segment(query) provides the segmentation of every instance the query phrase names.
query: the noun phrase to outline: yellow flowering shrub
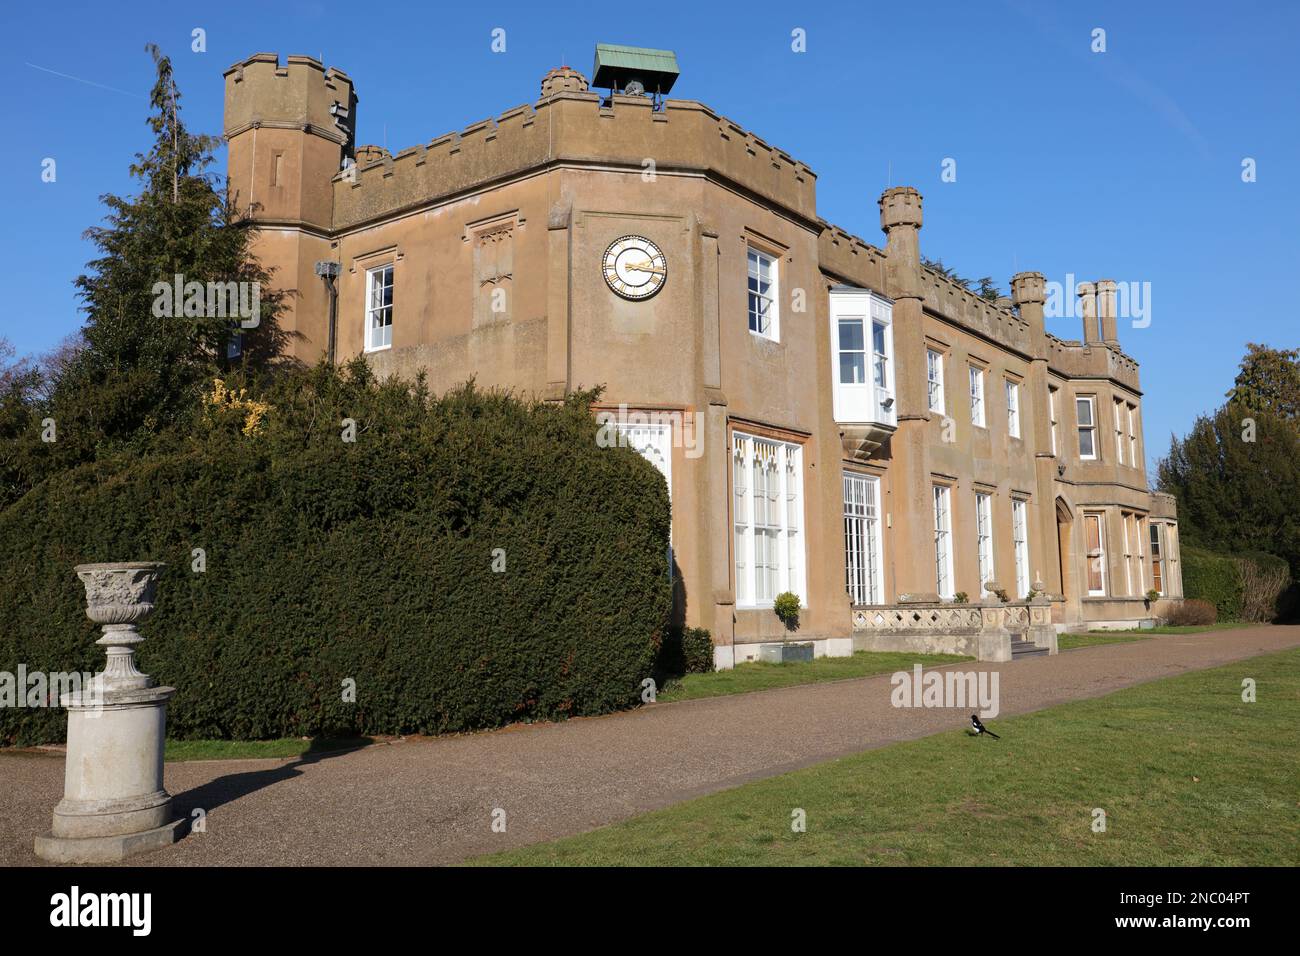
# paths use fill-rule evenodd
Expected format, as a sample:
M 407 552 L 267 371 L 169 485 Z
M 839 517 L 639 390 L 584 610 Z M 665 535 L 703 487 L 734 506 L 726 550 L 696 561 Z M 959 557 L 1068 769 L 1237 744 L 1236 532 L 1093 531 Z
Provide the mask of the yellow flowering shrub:
M 246 436 L 254 436 L 258 434 L 263 421 L 271 408 L 269 404 L 248 398 L 246 389 L 235 390 L 228 388 L 222 379 L 214 379 L 212 391 L 204 396 L 205 404 L 209 410 L 223 418 L 230 416 L 242 418 L 241 432 Z

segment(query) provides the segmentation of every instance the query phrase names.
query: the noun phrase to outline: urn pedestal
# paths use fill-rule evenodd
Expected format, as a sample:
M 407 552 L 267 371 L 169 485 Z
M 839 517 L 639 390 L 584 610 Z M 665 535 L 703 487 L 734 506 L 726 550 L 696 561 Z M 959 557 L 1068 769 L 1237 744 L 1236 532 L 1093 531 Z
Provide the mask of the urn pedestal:
M 109 863 L 175 842 L 185 822 L 174 818 L 171 800 L 162 783 L 167 702 L 176 690 L 157 686 L 134 665 L 134 646 L 143 640 L 135 625 L 151 612 L 162 564 L 149 562 L 80 565 L 75 570 L 86 586 L 88 618 L 103 625 L 103 635 L 97 643 L 107 648 L 107 666 L 82 691 L 61 696 L 60 703 L 69 710 L 64 797 L 54 809 L 51 833 L 36 838 L 35 853 L 46 861 L 65 863 Z

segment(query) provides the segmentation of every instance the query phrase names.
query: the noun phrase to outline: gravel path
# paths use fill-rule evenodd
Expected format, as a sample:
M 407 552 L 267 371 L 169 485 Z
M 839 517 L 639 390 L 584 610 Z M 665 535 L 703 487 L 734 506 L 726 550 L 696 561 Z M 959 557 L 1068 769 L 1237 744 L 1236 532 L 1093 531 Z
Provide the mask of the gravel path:
M 183 812 L 202 806 L 207 812 L 207 832 L 191 834 L 171 849 L 132 860 L 141 865 L 422 865 L 451 863 L 487 852 L 578 833 L 660 807 L 847 754 L 965 726 L 970 710 L 893 709 L 888 674 L 873 677 L 647 707 L 627 713 L 462 736 L 393 742 L 346 753 L 295 758 L 168 763 L 165 783 Z M 1263 626 L 1086 648 L 1009 664 L 960 664 L 956 669 L 999 670 L 1002 717 L 1102 694 L 1145 681 L 1300 646 L 1300 626 Z M 62 794 L 63 758 L 57 753 L 0 753 L 0 866 L 39 864 L 31 849 L 35 835 L 49 828 L 51 810 Z M 506 810 L 506 833 L 492 832 L 493 809 Z

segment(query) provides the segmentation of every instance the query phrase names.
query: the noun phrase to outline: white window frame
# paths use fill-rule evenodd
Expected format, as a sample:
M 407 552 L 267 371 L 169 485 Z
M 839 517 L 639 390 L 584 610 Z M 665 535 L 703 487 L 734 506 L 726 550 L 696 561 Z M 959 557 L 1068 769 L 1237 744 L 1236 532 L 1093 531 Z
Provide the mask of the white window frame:
M 1125 465 L 1125 436 L 1122 428 L 1121 411 L 1124 405 L 1123 399 L 1113 399 L 1113 411 L 1116 452 L 1116 460 L 1119 465 Z
M 1051 444 L 1052 453 L 1054 457 L 1059 455 L 1057 401 L 1059 388 L 1048 384 L 1048 398 Z
M 941 599 L 949 600 L 956 596 L 953 577 L 951 489 L 948 485 L 934 484 L 933 489 L 934 517 L 933 527 L 934 531 L 936 570 L 936 591 Z
M 978 427 L 986 427 L 984 378 L 986 370 L 979 366 L 969 364 L 969 390 L 971 409 L 971 418 L 972 424 Z
M 894 385 L 895 377 L 893 357 L 892 328 L 892 309 L 883 309 L 873 297 L 870 321 L 870 346 L 868 353 L 871 358 L 871 378 L 873 406 L 877 421 L 892 421 L 895 413 L 893 401 L 895 392 Z M 888 400 L 889 408 L 884 407 Z
M 992 497 L 990 493 L 977 491 L 975 495 L 976 501 L 976 531 L 978 583 L 978 592 L 983 595 L 992 593 L 986 588 L 986 582 L 995 578 L 992 507 Z
M 1143 468 L 1139 454 L 1139 435 L 1137 425 L 1137 405 L 1129 403 L 1127 405 L 1130 454 L 1130 463 L 1133 468 Z
M 395 301 L 395 264 L 391 262 L 366 270 L 365 331 L 364 352 L 376 352 L 391 348 Z M 389 301 L 386 306 L 376 300 L 376 294 L 383 288 L 389 288 Z M 381 324 L 376 324 L 377 317 L 381 322 L 385 316 L 388 322 Z M 376 339 L 385 340 L 376 344 Z M 383 281 L 386 272 L 387 282 Z
M 780 342 L 780 256 L 766 252 L 750 244 L 747 248 L 747 326 L 750 334 L 776 342 Z M 755 321 L 761 325 L 762 303 L 767 303 L 768 329 L 754 328 Z M 769 278 L 766 290 L 760 288 L 763 281 L 761 267 L 765 262 L 768 267 Z M 756 310 L 750 307 L 756 298 L 761 306 Z
M 804 583 L 806 570 L 803 509 L 802 450 L 800 445 L 736 431 L 732 443 L 736 601 L 737 608 L 771 608 L 777 595 L 788 590 L 798 595 L 806 607 L 808 596 Z
M 842 476 L 843 490 L 846 575 L 846 588 L 853 604 L 880 604 L 883 600 L 883 545 L 880 516 L 881 504 L 880 481 L 878 477 L 845 471 Z
M 1153 590 L 1157 591 L 1160 596 L 1165 596 L 1167 592 L 1167 584 L 1168 564 L 1166 559 L 1167 541 L 1162 529 L 1162 522 L 1150 521 L 1151 562 L 1153 571 Z
M 1098 460 L 1098 454 L 1096 428 L 1096 397 L 1091 395 L 1076 395 L 1075 400 L 1079 456 L 1081 460 Z M 1079 417 L 1080 403 L 1086 403 L 1089 409 L 1089 424 L 1084 424 Z M 1083 437 L 1085 432 L 1088 433 L 1091 447 L 1091 453 L 1083 454 Z
M 1008 432 L 1011 437 L 1021 438 L 1020 421 L 1020 409 L 1019 398 L 1020 386 L 1017 381 L 1008 378 L 1004 379 L 1007 408 Z
M 946 414 L 946 407 L 944 383 L 944 353 L 927 347 L 927 383 L 928 405 L 929 410 L 942 415 Z
M 855 424 L 867 422 L 892 426 L 897 425 L 897 409 L 895 404 L 896 368 L 893 343 L 892 302 L 866 289 L 835 289 L 830 292 L 830 335 L 833 390 L 833 414 L 837 422 Z M 853 354 L 862 356 L 864 382 L 843 382 L 841 372 L 841 325 L 857 325 L 861 328 L 862 348 L 848 350 Z M 884 344 L 884 353 L 878 351 L 877 344 Z M 883 342 L 877 343 L 877 329 Z
M 1089 596 L 1105 596 L 1107 592 L 1107 565 L 1105 531 L 1105 512 L 1083 512 L 1084 536 L 1083 540 L 1085 561 L 1085 576 L 1084 581 Z M 1095 519 L 1097 523 L 1098 535 L 1098 545 L 1095 553 L 1089 550 L 1088 535 L 1088 524 L 1091 519 Z M 1089 562 L 1096 560 L 1098 564 L 1101 585 L 1099 589 L 1091 588 Z
M 1027 514 L 1027 501 L 1022 498 L 1012 498 L 1012 529 L 1017 597 L 1023 599 L 1028 595 L 1030 589 Z

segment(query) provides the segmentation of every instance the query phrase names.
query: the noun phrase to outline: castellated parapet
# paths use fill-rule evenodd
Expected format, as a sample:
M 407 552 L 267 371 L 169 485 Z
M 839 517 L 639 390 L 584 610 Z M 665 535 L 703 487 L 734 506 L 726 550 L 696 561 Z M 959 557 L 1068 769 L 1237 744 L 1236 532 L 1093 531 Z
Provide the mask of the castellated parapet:
M 290 55 L 282 67 L 275 53 L 258 53 L 230 67 L 225 73 L 225 135 L 229 138 L 255 126 L 303 130 L 337 142 L 351 151 L 356 103 L 352 80 L 341 70 L 325 67 L 313 57 Z
M 668 100 L 656 111 L 650 98 L 616 95 L 608 107 L 596 93 L 563 91 L 405 150 L 391 158 L 359 167 L 355 175 L 338 176 L 334 183 L 334 227 L 346 229 L 434 201 L 496 184 L 539 168 L 561 163 L 621 166 L 666 176 L 677 172 L 710 174 L 781 207 L 810 223 L 815 223 L 815 175 L 810 168 L 699 103 L 685 100 Z

